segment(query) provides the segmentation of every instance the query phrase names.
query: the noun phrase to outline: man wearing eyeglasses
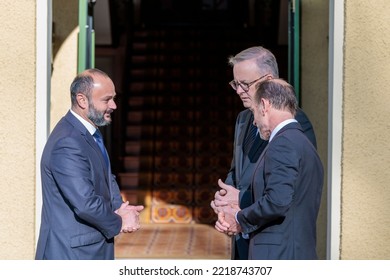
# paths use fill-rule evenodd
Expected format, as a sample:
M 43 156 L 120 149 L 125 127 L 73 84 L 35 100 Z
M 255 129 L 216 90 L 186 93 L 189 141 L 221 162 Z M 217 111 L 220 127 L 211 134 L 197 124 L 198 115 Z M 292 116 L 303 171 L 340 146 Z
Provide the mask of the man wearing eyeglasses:
M 268 50 L 260 46 L 256 46 L 244 50 L 234 56 L 229 57 L 229 63 L 233 68 L 233 73 L 234 79 L 229 83 L 241 99 L 246 109 L 240 112 L 237 118 L 235 127 L 233 156 L 230 170 L 224 183 L 235 187 L 234 191 L 228 192 L 223 189 L 215 193 L 215 199 L 211 202 L 211 206 L 217 214 L 223 206 L 231 200 L 236 201 L 235 197 L 239 196 L 239 208 L 242 209 L 252 204 L 252 197 L 250 185 L 254 171 L 255 165 L 260 155 L 269 142 L 261 139 L 258 134 L 257 128 L 253 123 L 253 115 L 250 110 L 256 90 L 256 85 L 268 79 L 279 78 L 278 64 L 273 54 Z M 248 254 L 249 240 L 247 236 L 238 234 L 232 237 L 232 251 L 231 258 L 242 260 L 248 259 Z M 312 125 L 305 113 L 300 109 L 298 109 L 295 117 L 302 127 L 303 131 L 312 144 L 316 149 L 316 139 Z M 221 186 L 223 184 L 221 180 L 218 184 Z

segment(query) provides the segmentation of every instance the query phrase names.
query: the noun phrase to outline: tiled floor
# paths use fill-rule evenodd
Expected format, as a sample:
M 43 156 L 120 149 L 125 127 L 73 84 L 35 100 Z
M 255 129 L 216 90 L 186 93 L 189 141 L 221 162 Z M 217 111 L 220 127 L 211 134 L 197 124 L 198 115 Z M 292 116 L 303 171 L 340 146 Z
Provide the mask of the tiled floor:
M 211 225 L 197 224 L 144 224 L 140 230 L 134 233 L 128 234 L 121 234 L 115 238 L 115 253 L 116 259 L 209 259 L 230 259 L 230 238 L 218 232 Z

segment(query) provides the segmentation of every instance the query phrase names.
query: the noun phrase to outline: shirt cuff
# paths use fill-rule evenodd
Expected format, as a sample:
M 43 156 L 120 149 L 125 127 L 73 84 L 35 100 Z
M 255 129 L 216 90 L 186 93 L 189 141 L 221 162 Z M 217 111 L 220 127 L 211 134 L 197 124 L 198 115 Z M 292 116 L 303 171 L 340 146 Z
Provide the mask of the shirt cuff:
M 245 239 L 249 239 L 249 234 L 245 233 L 241 233 L 241 236 Z M 238 210 L 235 214 L 235 219 L 237 223 L 238 225 L 239 223 L 237 217 L 237 215 L 239 211 Z

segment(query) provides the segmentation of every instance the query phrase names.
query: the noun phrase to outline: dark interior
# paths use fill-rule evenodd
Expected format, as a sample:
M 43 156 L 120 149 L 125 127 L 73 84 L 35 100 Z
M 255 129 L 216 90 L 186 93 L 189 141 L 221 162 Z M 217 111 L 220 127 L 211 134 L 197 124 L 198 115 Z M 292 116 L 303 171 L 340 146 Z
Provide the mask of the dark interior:
M 225 179 L 231 162 L 235 120 L 239 111 L 243 110 L 241 100 L 228 84 L 232 77 L 232 69 L 227 63 L 227 58 L 248 47 L 260 45 L 270 49 L 275 55 L 279 63 L 280 77 L 287 79 L 287 67 L 288 47 L 280 30 L 287 30 L 287 26 L 279 26 L 288 11 L 281 13 L 280 1 L 258 1 L 228 0 L 224 1 L 174 0 L 143 0 L 140 7 L 135 7 L 132 1 L 118 1 L 110 1 L 110 10 L 112 30 L 112 44 L 108 46 L 97 46 L 98 49 L 117 49 L 125 37 L 125 56 L 120 78 L 121 84 L 117 84 L 118 100 L 118 109 L 113 115 L 113 123 L 105 137 L 110 139 L 110 151 L 113 171 L 117 176 L 122 191 L 134 194 L 138 203 L 145 204 L 146 193 L 150 195 L 150 221 L 156 223 L 214 223 L 215 216 L 209 205 L 216 189 L 218 178 Z

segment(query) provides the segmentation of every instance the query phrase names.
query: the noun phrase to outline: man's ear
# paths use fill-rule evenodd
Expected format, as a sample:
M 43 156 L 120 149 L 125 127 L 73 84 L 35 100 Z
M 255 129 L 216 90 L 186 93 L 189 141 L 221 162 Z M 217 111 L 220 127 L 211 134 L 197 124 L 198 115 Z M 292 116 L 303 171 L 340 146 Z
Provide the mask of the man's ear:
M 86 96 L 82 93 L 77 93 L 76 97 L 77 103 L 80 108 L 85 109 L 88 105 L 88 100 Z
M 263 98 L 261 98 L 260 102 L 260 106 L 261 114 L 264 116 L 266 112 L 268 112 L 270 105 L 269 101 Z

